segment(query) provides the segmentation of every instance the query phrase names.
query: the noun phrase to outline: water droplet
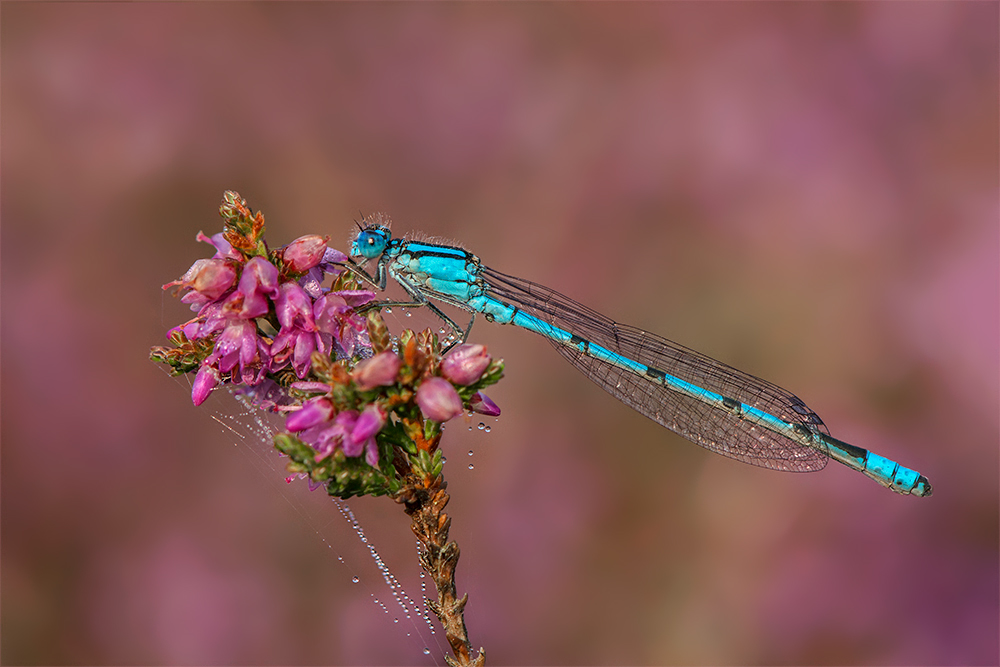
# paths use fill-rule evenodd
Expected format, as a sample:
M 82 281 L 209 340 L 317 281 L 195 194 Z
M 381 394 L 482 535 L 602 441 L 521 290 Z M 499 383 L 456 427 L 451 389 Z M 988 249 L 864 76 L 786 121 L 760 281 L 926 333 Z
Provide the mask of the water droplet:
M 486 426 L 484 430 L 485 430 L 486 433 L 489 433 L 491 431 L 491 427 L 490 426 Z
M 392 308 L 390 307 L 386 307 L 385 310 L 386 313 L 392 313 Z
M 469 456 L 472 456 L 473 454 L 473 450 L 470 449 L 468 453 Z
M 430 649 L 425 647 L 422 652 L 426 655 L 430 655 L 431 652 Z
M 404 313 L 405 317 L 411 317 L 412 314 L 408 311 L 405 311 Z
M 359 583 L 359 577 L 355 576 L 353 577 L 352 578 L 352 582 L 356 584 L 357 583 Z
M 447 463 L 447 457 L 443 456 L 442 457 L 442 464 Z
M 474 469 L 474 464 L 470 463 L 468 466 L 469 471 Z
M 399 621 L 398 617 L 396 618 L 394 618 L 393 621 L 394 623 L 398 623 Z
M 480 422 L 477 427 L 480 431 L 481 430 L 485 429 L 485 424 L 482 422 Z

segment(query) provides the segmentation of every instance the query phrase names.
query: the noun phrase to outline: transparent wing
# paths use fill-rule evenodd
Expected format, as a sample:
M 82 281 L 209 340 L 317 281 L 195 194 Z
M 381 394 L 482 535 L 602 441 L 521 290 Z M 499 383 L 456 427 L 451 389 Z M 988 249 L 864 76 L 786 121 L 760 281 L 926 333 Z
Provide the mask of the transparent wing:
M 547 287 L 482 267 L 481 273 L 493 297 L 509 303 L 542 320 L 628 358 L 724 396 L 735 399 L 791 423 L 799 423 L 828 434 L 822 420 L 795 395 L 775 385 L 656 335 L 634 327 L 620 324 Z M 815 471 L 824 467 L 829 459 L 818 451 L 735 416 L 730 412 L 669 389 L 651 379 L 589 356 L 576 349 L 553 341 L 553 345 L 570 362 L 596 383 L 625 404 L 676 433 L 712 451 L 749 464 L 782 471 Z

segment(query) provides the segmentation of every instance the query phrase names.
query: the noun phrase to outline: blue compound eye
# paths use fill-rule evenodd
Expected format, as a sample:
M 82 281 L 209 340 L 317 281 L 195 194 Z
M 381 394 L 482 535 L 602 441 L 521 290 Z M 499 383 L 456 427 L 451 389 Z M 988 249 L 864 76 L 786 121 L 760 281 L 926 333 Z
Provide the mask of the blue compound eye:
M 352 246 L 352 255 L 358 256 L 359 255 L 367 259 L 372 259 L 382 254 L 389 240 L 389 234 L 387 230 L 381 229 L 365 229 L 360 232 Z

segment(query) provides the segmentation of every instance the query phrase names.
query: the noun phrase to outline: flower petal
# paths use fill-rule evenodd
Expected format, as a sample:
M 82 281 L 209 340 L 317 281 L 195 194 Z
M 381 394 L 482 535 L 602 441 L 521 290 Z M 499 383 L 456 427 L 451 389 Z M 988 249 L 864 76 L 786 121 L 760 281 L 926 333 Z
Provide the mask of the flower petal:
M 402 362 L 396 353 L 387 350 L 359 363 L 352 371 L 351 375 L 360 390 L 366 391 L 378 386 L 388 386 L 394 384 Z
M 492 361 L 491 356 L 486 353 L 486 347 L 480 344 L 461 344 L 452 349 L 444 358 L 441 363 L 441 374 L 446 378 L 456 384 L 466 386 L 474 383 L 479 380 Z
M 199 406 L 205 401 L 212 391 L 220 382 L 220 376 L 218 370 L 207 364 L 203 364 L 199 370 L 192 385 L 192 401 L 195 406 Z
M 285 423 L 285 427 L 288 431 L 293 432 L 301 431 L 317 425 L 330 419 L 333 414 L 333 406 L 327 398 L 316 398 L 308 400 L 304 403 L 302 409 L 289 414 Z
M 425 417 L 432 420 L 442 422 L 447 421 L 462 413 L 463 409 L 461 399 L 451 383 L 441 377 L 431 377 L 424 380 L 417 389 L 416 400 L 418 406 Z
M 489 416 L 499 416 L 501 413 L 500 408 L 487 396 L 481 392 L 474 393 L 469 402 L 469 408 L 475 412 Z

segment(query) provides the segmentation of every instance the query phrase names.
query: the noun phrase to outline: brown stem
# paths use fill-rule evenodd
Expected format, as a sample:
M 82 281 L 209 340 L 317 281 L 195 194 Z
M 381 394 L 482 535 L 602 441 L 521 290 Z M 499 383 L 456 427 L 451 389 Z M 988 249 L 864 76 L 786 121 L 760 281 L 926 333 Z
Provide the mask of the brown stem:
M 404 505 L 404 510 L 411 518 L 411 528 L 423 547 L 419 557 L 422 568 L 432 577 L 438 594 L 437 602 L 427 599 L 427 606 L 435 613 L 445 630 L 445 634 L 455 657 L 444 656 L 447 664 L 453 667 L 481 667 L 486 664 L 482 647 L 473 659 L 472 646 L 468 639 L 463 613 L 468 598 L 467 594 L 460 599 L 456 598 L 455 571 L 461 550 L 455 541 L 447 542 L 451 519 L 443 511 L 450 498 L 445 490 L 447 485 L 442 475 L 421 477 L 409 474 L 404 487 L 395 495 L 395 500 Z

